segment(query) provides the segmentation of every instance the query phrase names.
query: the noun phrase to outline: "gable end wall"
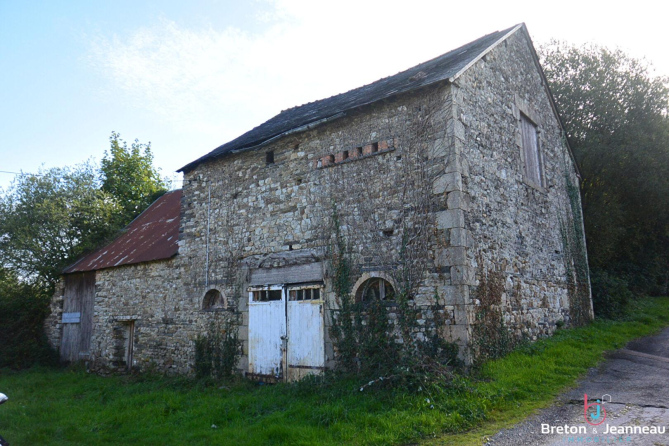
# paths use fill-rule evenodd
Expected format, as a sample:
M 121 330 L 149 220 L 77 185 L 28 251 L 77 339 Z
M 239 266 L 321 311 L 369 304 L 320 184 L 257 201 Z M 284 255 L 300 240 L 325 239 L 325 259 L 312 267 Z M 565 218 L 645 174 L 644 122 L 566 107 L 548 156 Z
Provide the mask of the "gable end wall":
M 491 271 L 501 272 L 504 279 L 504 291 L 500 304 L 506 325 L 518 336 L 532 339 L 553 333 L 558 321 L 571 323 L 566 277 L 564 242 L 561 235 L 561 223 L 572 216 L 566 181 L 578 184 L 575 168 L 562 138 L 561 128 L 533 59 L 531 44 L 520 29 L 467 70 L 454 82 L 453 95 L 455 127 L 461 129 L 454 137 L 455 151 L 461 153 L 467 164 L 461 171 L 462 195 L 468 197 L 463 226 L 464 237 L 472 241 L 467 251 L 467 259 L 460 272 L 464 283 L 469 287 L 465 312 L 469 327 L 475 321 L 479 306 L 477 291 L 483 277 Z M 520 121 L 522 112 L 537 125 L 544 184 L 540 186 L 532 184 L 524 176 Z

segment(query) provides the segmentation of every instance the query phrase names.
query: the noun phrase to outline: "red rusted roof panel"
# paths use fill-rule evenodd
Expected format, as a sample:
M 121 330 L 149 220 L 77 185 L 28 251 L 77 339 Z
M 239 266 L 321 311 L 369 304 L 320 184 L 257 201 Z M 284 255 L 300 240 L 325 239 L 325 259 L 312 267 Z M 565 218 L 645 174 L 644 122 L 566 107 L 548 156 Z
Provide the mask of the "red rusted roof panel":
M 65 269 L 64 273 L 91 271 L 118 266 L 169 258 L 175 255 L 178 249 L 178 243 L 182 190 L 176 190 L 165 194 L 159 198 L 126 227 L 121 235 L 109 244 L 89 254 Z

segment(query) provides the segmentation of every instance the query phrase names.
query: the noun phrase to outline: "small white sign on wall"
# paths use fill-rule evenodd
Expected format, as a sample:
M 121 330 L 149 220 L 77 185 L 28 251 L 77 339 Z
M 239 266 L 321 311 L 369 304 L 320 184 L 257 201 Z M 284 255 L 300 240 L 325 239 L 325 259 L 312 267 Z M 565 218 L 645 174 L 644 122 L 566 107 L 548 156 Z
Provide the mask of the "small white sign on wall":
M 62 316 L 62 323 L 80 323 L 81 316 L 81 312 L 73 312 L 71 313 L 63 313 Z

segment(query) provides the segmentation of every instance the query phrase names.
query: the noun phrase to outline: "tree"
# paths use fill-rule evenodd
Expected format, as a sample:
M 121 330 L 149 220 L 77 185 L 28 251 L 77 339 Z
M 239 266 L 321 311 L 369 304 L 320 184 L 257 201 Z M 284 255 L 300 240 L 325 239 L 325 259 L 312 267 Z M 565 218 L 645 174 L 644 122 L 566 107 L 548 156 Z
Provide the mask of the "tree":
M 120 212 L 120 206 L 112 196 L 100 189 L 100 182 L 94 165 L 86 163 L 70 168 L 54 168 L 40 171 L 37 175 L 18 176 L 4 196 L 0 198 L 0 251 L 2 266 L 17 274 L 22 281 L 36 283 L 50 288 L 57 281 L 62 269 L 84 252 L 99 246 L 119 229 L 115 216 Z
M 0 328 L 0 366 L 26 367 L 36 363 L 49 363 L 54 361 L 54 356 L 47 345 L 43 329 L 44 318 L 49 314 L 49 304 L 53 289 L 64 268 L 83 254 L 99 247 L 108 241 L 165 190 L 165 185 L 152 165 L 153 158 L 149 146 L 135 141 L 130 148 L 113 131 L 111 139 L 111 152 L 105 155 L 101 169 L 90 162 L 71 167 L 40 170 L 38 174 L 20 175 L 0 197 Z
M 125 141 L 121 139 L 119 133 L 112 132 L 110 139 L 110 151 L 106 152 L 101 164 L 102 190 L 110 194 L 118 200 L 122 210 L 119 219 L 125 225 L 138 215 L 168 189 L 166 182 L 160 178 L 159 171 L 153 167 L 153 155 L 150 148 L 150 143 L 142 144 L 136 139 L 129 148 Z
M 577 47 L 553 41 L 540 49 L 543 67 L 566 128 L 568 141 L 573 151 L 582 176 L 581 189 L 590 266 L 600 278 L 600 271 L 629 280 L 637 292 L 661 292 L 667 288 L 668 246 L 668 78 L 654 76 L 648 63 L 633 58 L 618 50 L 612 51 L 596 45 Z
M 58 363 L 58 356 L 48 346 L 44 329 L 44 319 L 48 316 L 50 296 L 43 287 L 33 284 L 20 281 L 16 274 L 0 266 L 0 328 L 0 368 L 5 367 L 25 368 L 37 363 L 46 365 Z

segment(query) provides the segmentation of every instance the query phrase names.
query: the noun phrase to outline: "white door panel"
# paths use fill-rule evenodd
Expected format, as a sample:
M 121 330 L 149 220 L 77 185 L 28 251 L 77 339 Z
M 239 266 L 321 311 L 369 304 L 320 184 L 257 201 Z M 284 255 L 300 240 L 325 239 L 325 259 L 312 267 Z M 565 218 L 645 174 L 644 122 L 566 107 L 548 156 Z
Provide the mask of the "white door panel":
M 265 287 L 251 287 L 249 295 L 249 373 L 259 375 L 270 375 L 281 379 L 296 380 L 310 374 L 319 373 L 325 366 L 323 290 L 320 285 L 286 287 L 279 285 Z
M 287 324 L 288 342 L 287 359 L 289 380 L 297 380 L 309 374 L 318 373 L 323 369 L 325 358 L 324 352 L 323 307 L 322 301 L 289 301 L 287 305 Z
M 283 376 L 283 347 L 286 330 L 285 300 L 283 291 L 281 300 L 258 301 L 254 299 L 254 292 L 259 290 L 250 291 L 249 313 L 249 372 L 253 374 L 268 375 L 279 377 Z M 263 290 L 281 290 L 281 287 L 267 287 Z

